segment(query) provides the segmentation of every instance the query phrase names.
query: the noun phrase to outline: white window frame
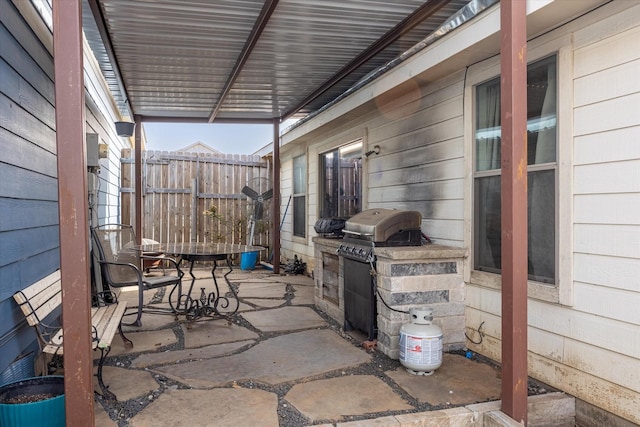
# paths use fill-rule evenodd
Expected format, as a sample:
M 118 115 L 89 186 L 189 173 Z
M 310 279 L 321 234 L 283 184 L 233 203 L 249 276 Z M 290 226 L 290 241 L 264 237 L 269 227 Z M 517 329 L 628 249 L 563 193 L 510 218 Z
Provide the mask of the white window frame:
M 570 35 L 549 40 L 543 36 L 534 43 L 529 42 L 527 62 L 530 64 L 553 54 L 557 54 L 557 149 L 556 170 L 558 186 L 556 192 L 556 284 L 551 284 L 528 281 L 528 294 L 530 298 L 569 306 L 573 305 L 573 279 L 572 275 L 573 239 L 572 183 L 573 121 L 572 101 L 573 97 L 573 47 Z M 500 58 L 497 56 L 469 68 L 465 84 L 465 127 L 465 169 L 468 173 L 465 189 L 465 246 L 471 248 L 467 264 L 469 273 L 465 278 L 470 284 L 501 290 L 501 274 L 474 270 L 474 232 L 473 223 L 474 219 L 475 147 L 474 129 L 475 125 L 475 96 L 476 86 L 500 75 Z
M 307 234 L 307 201 L 307 191 L 308 171 L 307 156 L 306 153 L 296 156 L 294 156 L 292 160 L 292 203 L 291 207 L 292 211 L 292 237 L 301 239 L 306 238 Z M 303 235 L 296 234 L 296 219 L 297 215 L 296 210 L 296 199 L 298 199 L 303 197 L 304 203 L 304 212 L 303 217 L 305 222 L 303 225 Z M 304 166 L 302 169 L 304 183 L 303 181 L 301 192 L 296 192 L 296 159 L 301 159 Z

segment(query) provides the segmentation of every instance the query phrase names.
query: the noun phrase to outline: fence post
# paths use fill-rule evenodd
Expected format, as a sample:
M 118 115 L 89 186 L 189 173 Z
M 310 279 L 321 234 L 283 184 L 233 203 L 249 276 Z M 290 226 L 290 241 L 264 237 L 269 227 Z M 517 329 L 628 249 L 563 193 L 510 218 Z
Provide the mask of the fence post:
M 198 204 L 198 182 L 197 178 L 193 178 L 191 182 L 191 210 L 190 233 L 190 242 L 197 242 L 197 222 L 198 214 L 197 216 Z

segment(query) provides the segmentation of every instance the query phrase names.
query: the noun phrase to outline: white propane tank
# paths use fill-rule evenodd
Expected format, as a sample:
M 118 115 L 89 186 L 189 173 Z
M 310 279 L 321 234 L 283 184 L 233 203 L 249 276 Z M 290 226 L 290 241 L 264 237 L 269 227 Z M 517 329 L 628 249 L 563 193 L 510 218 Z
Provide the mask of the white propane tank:
M 414 308 L 409 311 L 411 318 L 411 323 L 403 324 L 400 329 L 400 337 L 399 360 L 409 373 L 416 375 L 430 375 L 442 365 L 443 343 L 443 335 L 441 329 L 436 325 L 432 325 L 433 315 L 433 310 L 429 308 Z

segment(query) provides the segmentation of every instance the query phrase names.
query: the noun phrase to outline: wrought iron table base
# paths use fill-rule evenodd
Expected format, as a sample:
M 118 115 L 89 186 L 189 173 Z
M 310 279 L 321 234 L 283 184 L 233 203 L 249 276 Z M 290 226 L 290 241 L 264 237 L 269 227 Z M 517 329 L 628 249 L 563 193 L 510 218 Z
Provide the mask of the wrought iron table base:
M 184 256 L 182 259 L 189 261 L 190 263 L 189 273 L 192 279 L 189 289 L 187 293 L 182 294 L 180 288 L 176 306 L 172 305 L 174 291 L 180 286 L 176 285 L 172 290 L 169 297 L 169 302 L 172 309 L 177 315 L 185 315 L 186 319 L 191 322 L 204 317 L 212 317 L 216 316 L 228 318 L 236 313 L 239 307 L 239 299 L 236 291 L 234 287 L 229 281 L 227 276 L 232 272 L 233 268 L 229 257 L 225 255 L 209 255 L 205 256 Z M 200 287 L 201 291 L 198 299 L 191 296 L 196 279 L 196 277 L 193 273 L 193 267 L 196 260 L 202 260 L 204 259 L 213 260 L 213 266 L 211 272 L 215 289 L 214 291 L 207 293 L 204 287 Z M 217 263 L 219 260 L 225 260 L 229 270 L 223 276 L 229 288 L 229 292 L 222 296 L 215 274 Z M 229 309 L 235 300 L 235 308 L 231 311 L 225 309 Z

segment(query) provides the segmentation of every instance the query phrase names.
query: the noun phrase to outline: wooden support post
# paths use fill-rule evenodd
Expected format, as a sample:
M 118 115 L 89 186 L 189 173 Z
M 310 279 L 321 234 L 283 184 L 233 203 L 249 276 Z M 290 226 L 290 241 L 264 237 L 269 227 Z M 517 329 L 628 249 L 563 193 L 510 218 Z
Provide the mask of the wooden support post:
M 280 266 L 280 209 L 281 198 L 280 187 L 280 140 L 279 119 L 274 119 L 273 124 L 273 177 L 272 181 L 273 189 L 273 208 L 272 222 L 273 236 L 272 240 L 273 248 L 273 271 L 275 274 L 279 274 Z
M 527 362 L 527 283 L 528 273 L 527 194 L 527 91 L 526 26 L 526 2 L 521 0 L 501 0 L 501 159 L 502 165 L 501 188 L 502 302 L 502 410 L 513 419 L 526 424 L 528 383 Z
M 61 274 L 63 334 L 65 354 L 73 357 L 64 357 L 64 369 L 66 424 L 70 426 L 94 426 L 93 364 L 91 342 L 91 287 L 89 253 L 86 150 L 85 139 L 85 107 L 83 71 L 82 0 L 55 0 L 53 6 L 56 137 L 58 170 L 58 192 L 60 239 L 60 260 Z

